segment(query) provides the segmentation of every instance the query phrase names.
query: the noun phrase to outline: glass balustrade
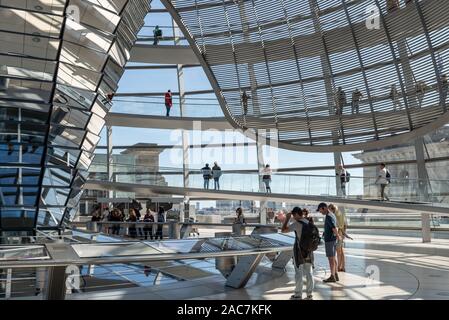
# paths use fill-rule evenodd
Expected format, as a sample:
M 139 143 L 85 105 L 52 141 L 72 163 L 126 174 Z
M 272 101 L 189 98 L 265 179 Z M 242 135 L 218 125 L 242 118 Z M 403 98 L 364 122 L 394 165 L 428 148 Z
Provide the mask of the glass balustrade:
M 352 199 L 377 200 L 380 198 L 380 187 L 376 177 L 369 177 L 351 176 L 350 181 L 345 184 L 345 195 L 340 189 L 337 193 L 337 184 L 340 184 L 340 180 L 337 176 L 324 175 L 290 174 L 273 173 L 270 185 L 272 193 L 279 194 L 291 194 L 332 197 L 346 197 Z M 391 182 L 386 189 L 386 193 L 391 201 L 418 202 L 430 203 L 434 205 L 449 206 L 449 181 L 443 180 L 400 179 L 392 177 Z M 184 187 L 183 170 L 178 168 L 150 167 L 121 164 L 113 164 L 113 170 L 112 181 L 116 182 L 175 187 Z M 228 191 L 266 192 L 260 176 L 255 172 L 223 171 L 220 181 L 220 189 Z M 200 170 L 189 170 L 188 188 L 204 189 L 204 179 Z M 106 172 L 95 172 L 90 175 L 90 180 L 107 180 Z M 209 190 L 214 190 L 214 179 L 209 179 Z

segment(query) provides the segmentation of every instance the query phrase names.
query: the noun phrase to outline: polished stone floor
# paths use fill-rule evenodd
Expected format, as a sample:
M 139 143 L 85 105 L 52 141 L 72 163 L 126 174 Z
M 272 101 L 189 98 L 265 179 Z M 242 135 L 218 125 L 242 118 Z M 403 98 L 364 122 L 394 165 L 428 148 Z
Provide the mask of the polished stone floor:
M 364 299 L 449 299 L 449 240 L 443 239 L 435 239 L 431 244 L 423 244 L 419 238 L 372 235 L 354 235 L 354 240 L 348 240 L 345 247 L 347 261 L 346 266 L 346 273 L 340 273 L 340 282 L 332 284 L 326 284 L 321 281 L 329 276 L 327 260 L 321 247 L 316 253 L 316 266 L 314 271 L 315 285 L 314 299 L 319 300 Z M 263 261 L 244 289 L 225 288 L 225 279 L 220 275 L 213 275 L 204 278 L 154 286 L 101 291 L 69 295 L 67 299 L 204 299 L 225 300 L 279 299 L 284 300 L 289 299 L 294 289 L 294 270 L 292 264 L 288 264 L 286 273 L 279 274 L 271 270 L 269 261 Z

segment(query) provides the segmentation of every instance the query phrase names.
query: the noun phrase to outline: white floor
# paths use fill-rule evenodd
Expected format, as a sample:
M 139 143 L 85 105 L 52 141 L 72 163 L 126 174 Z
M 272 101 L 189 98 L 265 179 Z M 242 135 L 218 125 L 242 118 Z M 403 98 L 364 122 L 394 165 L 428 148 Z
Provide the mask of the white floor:
M 340 282 L 332 284 L 326 284 L 321 281 L 329 276 L 327 260 L 321 247 L 316 253 L 316 267 L 314 273 L 316 283 L 314 295 L 315 300 L 365 299 L 449 299 L 449 240 L 437 239 L 429 244 L 423 244 L 419 238 L 414 238 L 368 235 L 355 235 L 355 241 L 348 240 L 346 247 L 346 273 L 340 273 Z M 267 267 L 259 267 L 244 289 L 233 289 L 224 287 L 225 279 L 221 276 L 213 276 L 192 281 L 186 281 L 153 287 L 123 289 L 70 295 L 68 299 L 194 299 L 233 300 L 276 299 L 285 300 L 289 299 L 294 289 L 294 267 L 289 263 L 286 274 L 277 274 Z M 373 273 L 369 278 L 368 273 Z

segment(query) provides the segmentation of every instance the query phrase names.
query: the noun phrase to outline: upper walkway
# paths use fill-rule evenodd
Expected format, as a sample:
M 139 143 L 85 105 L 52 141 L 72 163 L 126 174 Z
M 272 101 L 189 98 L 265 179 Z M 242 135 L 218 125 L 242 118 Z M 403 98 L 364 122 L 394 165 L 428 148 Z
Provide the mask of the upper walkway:
M 191 117 L 168 117 L 162 116 L 142 115 L 118 113 L 109 113 L 106 117 L 106 124 L 110 126 L 146 128 L 173 129 L 196 130 L 229 130 L 233 128 L 225 118 L 213 118 Z
M 131 51 L 130 62 L 136 63 L 163 64 L 178 65 L 176 64 L 185 65 L 199 65 L 198 59 L 194 52 L 190 46 L 182 45 L 154 45 L 138 43 L 133 46 Z
M 342 206 L 349 206 L 354 208 L 373 209 L 393 210 L 397 212 L 412 212 L 449 214 L 449 208 L 445 207 L 437 206 L 431 203 L 401 202 L 379 201 L 370 199 L 356 198 L 347 198 L 331 196 L 288 194 L 256 192 L 223 190 L 219 191 L 196 188 L 189 188 L 132 183 L 102 181 L 98 180 L 90 180 L 83 186 L 87 189 L 98 190 L 110 190 L 126 192 L 136 192 L 146 194 L 154 194 L 175 195 L 214 200 L 243 200 L 268 201 L 294 203 L 303 202 L 309 204 L 318 204 L 322 202 L 330 202 Z

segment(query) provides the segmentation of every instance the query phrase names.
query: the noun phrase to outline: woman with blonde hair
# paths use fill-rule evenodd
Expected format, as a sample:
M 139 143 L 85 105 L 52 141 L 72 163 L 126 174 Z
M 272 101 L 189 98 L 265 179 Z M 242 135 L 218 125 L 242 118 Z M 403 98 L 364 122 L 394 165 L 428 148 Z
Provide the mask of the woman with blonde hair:
M 344 240 L 346 232 L 347 224 L 346 216 L 344 212 L 340 211 L 336 205 L 330 204 L 328 207 L 331 212 L 335 214 L 337 223 L 338 232 L 340 236 L 340 240 L 337 240 L 336 248 L 337 252 L 337 268 L 338 272 L 345 272 L 345 267 L 344 244 Z

